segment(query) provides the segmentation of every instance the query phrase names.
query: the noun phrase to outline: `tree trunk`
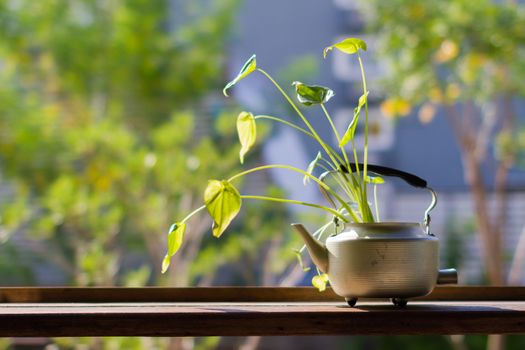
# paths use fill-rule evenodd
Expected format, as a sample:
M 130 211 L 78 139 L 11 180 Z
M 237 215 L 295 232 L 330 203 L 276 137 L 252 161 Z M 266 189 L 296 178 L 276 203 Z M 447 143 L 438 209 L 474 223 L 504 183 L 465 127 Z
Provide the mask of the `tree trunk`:
M 487 201 L 486 190 L 483 179 L 481 165 L 477 160 L 474 155 L 468 152 L 464 152 L 466 179 L 472 194 L 474 204 L 475 218 L 481 241 L 482 250 L 486 267 L 488 280 L 491 285 L 499 285 L 503 283 L 502 262 L 501 239 L 501 228 L 494 226 L 491 221 L 490 212 Z

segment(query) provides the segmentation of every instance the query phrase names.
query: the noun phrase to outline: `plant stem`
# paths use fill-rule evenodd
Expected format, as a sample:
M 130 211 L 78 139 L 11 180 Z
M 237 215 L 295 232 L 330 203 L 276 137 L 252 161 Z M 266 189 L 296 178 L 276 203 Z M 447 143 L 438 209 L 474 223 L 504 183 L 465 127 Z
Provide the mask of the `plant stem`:
M 363 180 L 366 179 L 367 173 L 368 151 L 368 125 L 369 121 L 368 104 L 368 98 L 366 98 L 365 103 L 365 122 L 364 139 L 364 143 L 363 176 Z M 363 85 L 363 94 L 367 94 L 367 89 L 366 78 L 363 65 L 359 52 L 357 52 L 357 55 L 360 67 Z M 366 186 L 366 181 L 363 181 L 363 190 L 364 198 L 366 198 L 367 189 Z
M 368 99 L 367 97 L 365 100 L 365 119 L 364 142 L 364 149 L 363 168 L 362 197 L 364 201 L 360 202 L 361 206 L 361 210 L 363 222 L 374 222 L 374 218 L 367 201 L 367 183 L 366 183 L 368 164 L 368 134 L 369 130 L 368 126 L 369 122 Z M 360 67 L 363 85 L 363 95 L 367 95 L 367 89 L 366 78 L 363 63 L 360 55 L 357 51 L 357 55 Z
M 343 177 L 341 173 L 337 170 L 337 176 L 334 176 L 334 178 L 337 183 L 346 193 L 350 198 L 350 199 L 354 199 L 351 197 L 355 194 L 351 188 L 349 187 L 345 177 Z M 321 164 L 316 165 L 320 167 L 324 170 L 328 172 L 332 171 L 324 165 L 322 164 Z
M 196 209 L 186 216 L 181 222 L 181 223 L 185 223 L 188 220 L 194 215 L 200 211 L 206 208 L 205 204 L 204 206 L 203 204 L 202 206 Z
M 287 125 L 315 139 L 314 135 L 308 131 L 292 123 L 277 117 L 263 115 L 259 115 L 254 117 L 255 120 L 260 119 L 266 119 L 276 121 Z
M 320 105 L 332 129 L 344 158 L 346 167 L 349 168 L 349 163 L 348 159 L 344 146 L 341 146 L 341 140 L 339 136 L 338 132 L 330 116 L 323 103 L 320 104 Z
M 325 166 L 320 164 L 317 165 L 328 171 L 333 171 L 337 172 L 339 179 L 340 177 L 340 182 L 345 186 L 341 186 L 348 196 L 349 196 L 350 200 L 355 201 L 356 195 L 355 197 L 355 192 L 353 187 L 349 187 L 348 183 L 351 181 L 348 178 L 345 173 L 341 172 L 340 169 L 333 167 L 335 166 L 326 160 L 326 159 L 322 158 L 320 159 L 327 164 L 327 166 L 331 167 L 331 169 L 329 169 Z M 358 187 L 355 184 L 354 185 L 354 187 Z M 353 177 L 352 180 L 354 180 Z
M 379 222 L 380 222 L 378 206 L 377 193 L 377 186 L 378 185 L 374 184 L 374 200 L 376 216 L 376 221 Z
M 323 158 L 320 159 L 327 164 L 327 166 L 331 168 L 332 170 L 336 171 L 339 169 L 336 167 L 331 163 L 325 159 Z M 325 167 L 324 169 L 327 169 L 328 172 L 330 170 Z
M 257 68 L 257 70 L 267 77 L 274 85 L 280 92 L 296 112 L 308 128 L 314 137 L 318 142 L 327 154 L 331 159 L 334 164 L 335 165 L 339 164 L 343 162 L 337 153 L 321 139 L 315 130 L 306 118 L 295 104 L 279 85 L 267 72 L 260 68 Z
M 337 140 L 338 144 L 340 144 L 340 140 L 341 141 L 337 130 L 326 108 L 322 102 L 320 105 L 330 125 Z
M 269 169 L 285 169 L 297 172 L 306 176 L 310 178 L 329 193 L 335 197 L 348 212 L 354 221 L 359 222 L 359 220 L 349 205 L 335 192 L 327 185 L 316 177 L 312 175 L 301 169 L 297 168 L 287 165 L 282 165 L 275 164 L 269 165 L 261 166 L 244 171 L 233 176 L 228 179 L 228 183 L 238 178 L 251 173 L 262 170 Z
M 263 196 L 253 195 L 241 195 L 241 199 L 253 199 L 278 202 L 284 203 L 288 203 L 306 206 L 312 207 L 324 210 L 336 216 L 345 222 L 349 222 L 342 214 L 335 210 L 331 208 L 311 203 L 295 200 L 279 198 Z

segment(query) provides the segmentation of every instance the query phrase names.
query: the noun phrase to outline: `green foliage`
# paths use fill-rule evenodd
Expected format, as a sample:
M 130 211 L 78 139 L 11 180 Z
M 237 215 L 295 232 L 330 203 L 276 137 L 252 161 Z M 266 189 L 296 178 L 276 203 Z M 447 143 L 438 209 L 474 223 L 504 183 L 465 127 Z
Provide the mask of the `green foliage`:
M 340 147 L 344 147 L 347 143 L 354 139 L 355 131 L 358 124 L 358 122 L 361 110 L 367 101 L 368 91 L 367 93 L 363 95 L 359 98 L 358 105 L 354 110 L 353 118 L 352 119 L 349 124 L 346 131 L 340 141 L 339 144 Z
M 379 176 L 373 177 L 368 176 L 365 180 L 367 183 L 374 184 L 382 184 L 384 183 L 384 179 L 383 178 Z
M 308 85 L 296 81 L 291 84 L 295 87 L 296 92 L 298 101 L 306 106 L 310 106 L 314 104 L 319 104 L 328 102 L 334 95 L 333 90 L 322 86 Z
M 319 161 L 322 159 L 322 155 L 320 151 L 319 151 L 316 156 L 308 166 L 306 172 L 308 174 L 303 177 L 303 184 L 306 185 L 310 180 L 310 176 L 307 175 L 313 175 L 313 172 L 317 166 Z
M 522 168 L 525 168 L 525 126 L 520 128 L 516 128 L 498 133 L 495 140 L 495 155 L 498 160 L 504 161 L 508 161 L 512 164 Z
M 230 146 L 233 134 L 211 134 L 218 146 L 210 138 L 194 134 L 195 124 L 205 122 L 185 106 L 200 105 L 199 98 L 222 85 L 220 79 L 224 64 L 223 46 L 234 14 L 235 1 L 225 1 L 202 8 L 203 4 L 193 4 L 198 13 L 189 23 L 172 23 L 175 30 L 166 28 L 169 3 L 164 0 L 142 1 L 96 2 L 85 0 L 70 2 L 47 0 L 37 2 L 21 0 L 16 3 L 0 1 L 0 27 L 4 34 L 0 42 L 1 69 L 0 74 L 0 158 L 15 199 L 2 205 L 2 228 L 12 232 L 22 225 L 24 237 L 41 241 L 47 251 L 30 251 L 31 256 L 56 267 L 70 283 L 78 285 L 123 284 L 132 265 L 123 265 L 123 260 L 139 261 L 148 269 L 147 273 L 133 279 L 154 282 L 159 278 L 161 247 L 166 238 L 165 229 L 171 221 L 167 213 L 177 214 L 200 198 L 206 178 L 199 174 L 214 173 L 220 176 L 236 166 L 236 148 Z M 183 286 L 188 280 L 177 280 Z M 173 269 L 183 271 L 184 265 Z
M 253 72 L 258 72 L 264 75 L 278 90 L 296 113 L 304 125 L 304 129 L 293 121 L 289 121 L 276 117 L 262 115 L 254 117 L 250 112 L 242 112 L 237 119 L 237 129 L 241 145 L 240 158 L 242 164 L 246 153 L 255 142 L 256 119 L 266 119 L 284 124 L 314 139 L 322 149 L 308 167 L 306 171 L 288 165 L 274 164 L 260 166 L 243 171 L 232 176 L 227 180 L 210 180 L 204 194 L 204 206 L 196 209 L 181 220 L 182 224 L 205 208 L 213 219 L 213 236 L 219 237 L 238 213 L 243 199 L 254 199 L 272 202 L 288 203 L 313 207 L 326 211 L 345 222 L 373 222 L 374 218 L 369 206 L 367 196 L 367 183 L 374 184 L 374 197 L 376 201 L 376 213 L 378 217 L 377 208 L 376 184 L 381 183 L 382 178 L 372 178 L 367 174 L 368 138 L 368 94 L 364 69 L 358 50 L 366 50 L 366 45 L 362 40 L 350 38 L 325 50 L 325 54 L 333 47 L 351 54 L 357 53 L 363 84 L 363 94 L 355 111 L 353 124 L 357 124 L 357 119 L 363 106 L 365 111 L 365 135 L 363 161 L 363 169 L 352 172 L 344 144 L 351 141 L 354 160 L 358 163 L 357 151 L 354 141 L 355 126 L 351 123 L 344 140 L 340 139 L 339 134 L 324 104 L 334 96 L 333 90 L 320 86 L 306 85 L 297 81 L 293 82 L 299 102 L 307 106 L 319 105 L 340 144 L 340 154 L 323 140 L 297 106 L 276 81 L 266 72 L 257 66 L 254 55 L 248 60 L 234 79 L 226 85 L 223 91 L 226 96 L 226 90 Z M 232 183 L 248 174 L 273 168 L 284 169 L 302 174 L 304 183 L 312 179 L 321 189 L 326 196 L 333 196 L 338 203 L 335 209 L 320 205 L 292 199 L 271 196 L 241 195 Z M 325 175 L 319 178 L 312 174 L 317 167 L 323 169 L 325 174 L 332 174 L 338 179 L 334 188 L 322 181 Z M 321 291 L 325 289 L 328 281 L 327 275 L 317 275 L 311 282 Z M 235 248 L 222 256 L 232 256 L 231 252 L 237 252 L 237 240 L 228 246 Z M 171 249 L 168 245 L 168 253 L 162 265 L 168 266 Z M 294 250 L 295 254 L 304 270 L 301 259 L 300 251 Z M 323 234 L 330 222 L 318 231 L 318 237 Z M 338 195 L 337 189 L 344 193 L 345 198 Z M 347 175 L 342 169 L 347 169 L 351 172 Z
M 228 233 L 218 240 L 210 235 L 204 238 L 203 246 L 199 254 L 190 266 L 190 279 L 200 279 L 204 276 L 216 276 L 230 285 L 256 285 L 263 284 L 268 285 L 277 284 L 281 277 L 295 260 L 293 249 L 301 244 L 300 239 L 297 235 L 291 234 L 289 224 L 291 218 L 285 206 L 276 206 L 273 202 L 245 200 L 243 204 L 243 209 L 239 216 L 239 220 L 235 220 L 228 229 Z M 266 196 L 277 197 L 283 196 L 282 190 L 271 185 L 265 192 Z M 242 260 L 242 264 L 237 263 Z
M 453 349 L 450 343 L 445 336 L 436 336 L 429 335 L 425 336 L 360 336 L 355 338 L 356 348 L 371 348 L 379 350 L 398 349 L 417 350 L 422 348 L 432 350 L 444 350 Z M 347 349 L 352 349 L 348 345 Z
M 326 273 L 322 273 L 322 274 L 315 275 L 312 279 L 312 285 L 320 291 L 318 292 L 322 292 L 326 290 L 326 287 L 329 280 L 328 276 Z
M 166 272 L 168 268 L 170 263 L 170 259 L 179 249 L 182 244 L 184 238 L 184 234 L 186 230 L 186 223 L 174 223 L 170 228 L 168 234 L 168 244 L 167 242 L 168 249 L 167 253 L 163 260 L 162 265 L 162 273 Z
M 360 50 L 367 51 L 367 45 L 363 40 L 355 38 L 347 38 L 342 41 L 330 46 L 325 48 L 323 52 L 325 58 L 328 52 L 335 48 L 339 50 L 344 53 L 352 55 L 356 53 Z
M 525 29 L 522 25 L 525 21 L 525 6 L 509 2 L 495 2 L 487 0 L 476 1 L 460 0 L 445 2 L 437 0 L 425 1 L 396 0 L 387 2 L 375 0 L 367 3 L 368 15 L 373 31 L 379 35 L 378 46 L 382 54 L 382 59 L 388 67 L 388 78 L 385 82 L 388 91 L 413 105 L 422 103 L 437 104 L 452 104 L 459 101 L 473 101 L 480 104 L 506 92 L 525 94 Z
M 237 119 L 237 130 L 241 146 L 240 155 L 239 153 L 241 165 L 244 161 L 244 156 L 250 149 L 254 144 L 256 140 L 256 126 L 255 119 L 252 113 L 246 112 L 241 112 Z
M 30 264 L 37 262 L 30 258 L 32 257 L 23 256 L 10 241 L 0 243 L 0 276 L 2 276 L 2 283 L 5 287 L 10 285 L 15 286 L 33 284 L 35 281 L 35 275 L 32 270 Z
M 242 200 L 238 190 L 228 181 L 209 180 L 204 193 L 204 202 L 207 210 L 213 220 L 213 235 L 218 238 L 219 238 L 231 222 L 237 215 L 241 207 Z
M 0 28 L 4 34 L 0 48 L 4 53 L 2 60 L 7 59 L 7 64 L 26 85 L 31 85 L 49 96 L 61 94 L 61 101 L 68 100 L 73 104 L 84 104 L 82 111 L 75 115 L 76 119 L 80 118 L 109 116 L 119 118 L 124 115 L 127 122 L 139 127 L 143 127 L 167 120 L 175 102 L 180 106 L 191 103 L 219 84 L 224 61 L 223 44 L 234 14 L 233 8 L 235 1 L 231 0 L 191 6 L 207 6 L 199 9 L 200 15 L 194 17 L 192 22 L 180 24 L 175 32 L 168 30 L 168 4 L 167 0 L 102 2 L 87 0 L 64 2 L 53 0 L 34 1 L 28 0 L 17 1 L 16 6 L 9 1 L 3 0 L 0 4 L 1 11 Z M 186 9 L 179 7 L 178 12 L 185 13 Z
M 236 84 L 257 69 L 256 57 L 255 53 L 247 60 L 236 77 L 226 85 L 223 89 L 223 93 L 227 98 L 228 96 L 227 91 Z

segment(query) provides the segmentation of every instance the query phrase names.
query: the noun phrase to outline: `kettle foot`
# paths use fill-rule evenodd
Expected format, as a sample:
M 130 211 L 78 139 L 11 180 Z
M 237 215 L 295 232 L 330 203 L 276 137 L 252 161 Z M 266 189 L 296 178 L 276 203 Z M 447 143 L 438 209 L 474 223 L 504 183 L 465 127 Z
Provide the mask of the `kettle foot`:
M 358 298 L 345 298 L 345 300 L 350 307 L 354 307 L 356 305 Z
M 396 306 L 402 308 L 406 306 L 408 301 L 406 299 L 398 298 L 391 298 L 391 302 Z

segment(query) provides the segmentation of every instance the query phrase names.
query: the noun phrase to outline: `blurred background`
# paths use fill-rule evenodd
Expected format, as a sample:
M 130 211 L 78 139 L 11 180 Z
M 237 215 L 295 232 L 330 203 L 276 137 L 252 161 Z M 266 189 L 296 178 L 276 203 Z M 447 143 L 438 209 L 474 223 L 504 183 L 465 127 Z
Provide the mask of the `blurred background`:
M 228 100 L 220 91 L 254 52 L 259 66 L 271 73 L 292 95 L 292 81 L 329 86 L 337 93 L 327 106 L 341 131 L 345 129 L 361 94 L 359 67 L 353 57 L 333 52 L 323 61 L 322 49 L 348 36 L 364 39 L 369 47 L 363 58 L 369 83 L 371 163 L 399 168 L 422 176 L 438 193 L 438 205 L 432 216 L 432 230 L 441 240 L 441 265 L 458 268 L 461 284 L 520 285 L 525 282 L 525 6 L 522 1 L 358 0 L 302 1 L 208 0 L 0 0 L 0 273 L 3 286 L 165 286 L 256 285 L 279 286 L 310 285 L 312 273 L 303 273 L 293 250 L 302 247 L 288 223 L 299 220 L 312 227 L 325 218 L 322 213 L 262 202 L 246 201 L 239 217 L 219 241 L 210 235 L 211 222 L 204 214 L 191 220 L 182 250 L 174 256 L 168 273 L 160 274 L 168 227 L 202 203 L 202 194 L 209 178 L 222 179 L 252 166 L 283 162 L 305 169 L 318 152 L 315 144 L 288 128 L 269 123 L 258 124 L 258 142 L 243 166 L 239 164 L 235 121 L 240 110 L 294 119 L 293 112 L 262 74 L 252 74 L 231 90 Z M 295 348 L 329 346 L 334 349 L 486 349 L 487 336 L 428 337 L 301 337 L 170 339 L 121 338 L 41 339 L 29 345 L 20 340 L 0 340 L 2 348 L 66 349 Z M 381 220 L 421 221 L 430 196 L 390 178 L 378 191 Z M 244 178 L 243 193 L 278 196 L 324 203 L 314 184 L 303 186 L 302 177 L 271 171 Z M 322 111 L 311 106 L 306 115 L 329 141 L 330 129 L 319 116 Z M 506 349 L 523 349 L 524 337 L 513 336 L 506 339 Z

